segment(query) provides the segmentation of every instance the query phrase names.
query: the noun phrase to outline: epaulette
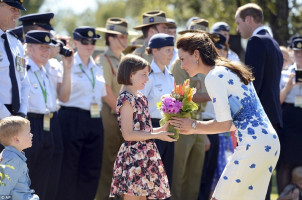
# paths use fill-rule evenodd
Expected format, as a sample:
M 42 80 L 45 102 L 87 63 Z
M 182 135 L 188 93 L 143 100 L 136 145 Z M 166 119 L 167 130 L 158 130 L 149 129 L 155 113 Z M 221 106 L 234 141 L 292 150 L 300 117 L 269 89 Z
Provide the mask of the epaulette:
M 29 65 L 26 66 L 27 71 L 32 67 Z

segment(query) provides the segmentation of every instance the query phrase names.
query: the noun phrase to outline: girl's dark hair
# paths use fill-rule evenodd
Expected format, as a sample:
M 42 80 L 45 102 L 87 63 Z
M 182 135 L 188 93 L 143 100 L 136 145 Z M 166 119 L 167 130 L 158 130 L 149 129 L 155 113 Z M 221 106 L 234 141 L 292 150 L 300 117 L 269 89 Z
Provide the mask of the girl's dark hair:
M 226 67 L 236 74 L 245 85 L 249 83 L 254 80 L 254 78 L 251 71 L 248 67 L 241 63 L 237 62 L 232 62 L 220 56 L 219 55 L 214 45 L 214 44 L 208 34 L 209 33 L 201 32 L 194 32 L 192 33 L 187 33 L 181 36 L 177 42 L 177 48 L 189 53 L 191 55 L 193 55 L 194 51 L 198 49 L 202 62 L 206 65 L 211 66 L 211 67 L 216 65 L 219 66 L 224 66 Z
M 119 84 L 130 85 L 132 85 L 130 78 L 132 74 L 134 74 L 138 71 L 143 69 L 146 67 L 148 67 L 150 73 L 151 69 L 149 62 L 142 58 L 136 55 L 132 54 L 129 54 L 125 56 L 121 61 L 118 68 L 117 80 Z

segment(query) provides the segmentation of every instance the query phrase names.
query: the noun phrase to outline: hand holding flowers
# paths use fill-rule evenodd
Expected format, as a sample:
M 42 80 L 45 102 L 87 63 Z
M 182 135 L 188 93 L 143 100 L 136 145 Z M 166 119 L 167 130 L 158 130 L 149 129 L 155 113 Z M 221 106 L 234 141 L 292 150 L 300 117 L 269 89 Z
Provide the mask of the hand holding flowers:
M 190 82 L 188 78 L 183 84 L 184 85 L 178 85 L 174 84 L 174 89 L 171 94 L 162 96 L 162 98 L 161 102 L 157 103 L 157 107 L 162 111 L 163 118 L 160 121 L 160 125 L 162 126 L 169 120 L 173 117 L 186 118 L 190 118 L 191 116 L 191 112 L 197 110 L 198 110 L 198 105 L 194 102 L 192 100 L 194 93 L 195 95 L 196 89 L 194 88 L 190 88 Z M 179 130 L 175 129 L 172 125 L 168 125 L 168 132 L 173 132 L 175 136 L 169 136 L 175 139 L 179 139 Z

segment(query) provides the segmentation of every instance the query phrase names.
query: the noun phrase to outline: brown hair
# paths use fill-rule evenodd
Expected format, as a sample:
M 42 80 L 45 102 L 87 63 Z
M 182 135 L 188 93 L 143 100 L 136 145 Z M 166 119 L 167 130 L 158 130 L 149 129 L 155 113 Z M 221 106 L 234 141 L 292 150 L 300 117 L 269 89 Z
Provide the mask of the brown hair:
M 110 45 L 109 38 L 109 37 L 113 37 L 113 38 L 117 37 L 117 34 L 107 33 L 105 33 L 105 43 L 108 47 Z
M 125 56 L 121 61 L 118 68 L 117 80 L 119 84 L 130 85 L 132 85 L 131 80 L 130 81 L 131 74 L 135 74 L 136 72 L 145 68 L 146 67 L 150 68 L 149 69 L 150 72 L 151 70 L 151 68 L 149 62 L 144 59 L 136 55 L 132 54 L 129 54 Z
M 205 65 L 212 66 L 218 65 L 227 67 L 229 69 L 236 74 L 245 85 L 249 83 L 254 80 L 251 70 L 243 64 L 238 62 L 232 62 L 220 56 L 219 55 L 214 45 L 214 44 L 207 33 L 196 32 L 194 33 L 187 33 L 181 36 L 177 42 L 177 48 L 189 53 L 191 56 L 195 52 L 193 51 L 198 50 L 202 61 Z
M 10 140 L 11 142 L 12 137 L 18 135 L 21 130 L 23 129 L 24 125 L 30 125 L 30 121 L 24 118 L 17 116 L 11 116 L 0 120 L 0 143 L 4 146 L 10 145 Z
M 249 16 L 253 17 L 255 22 L 258 23 L 263 23 L 263 12 L 262 8 L 258 5 L 254 3 L 249 3 L 242 6 L 237 9 L 236 15 L 239 15 L 242 20 L 245 21 L 245 19 L 248 15 Z

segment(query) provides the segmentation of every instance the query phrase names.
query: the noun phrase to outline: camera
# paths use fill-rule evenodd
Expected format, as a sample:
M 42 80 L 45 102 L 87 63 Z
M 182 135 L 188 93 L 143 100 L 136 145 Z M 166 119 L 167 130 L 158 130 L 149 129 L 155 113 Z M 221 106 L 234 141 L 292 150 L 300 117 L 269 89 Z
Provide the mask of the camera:
M 296 82 L 298 83 L 302 83 L 302 70 L 301 69 L 296 69 L 295 71 L 296 75 L 295 79 L 296 77 Z
M 72 55 L 72 51 L 68 48 L 66 46 L 66 40 L 64 39 L 60 39 L 55 41 L 59 44 L 60 49 L 59 54 L 64 55 L 62 56 L 70 57 Z

